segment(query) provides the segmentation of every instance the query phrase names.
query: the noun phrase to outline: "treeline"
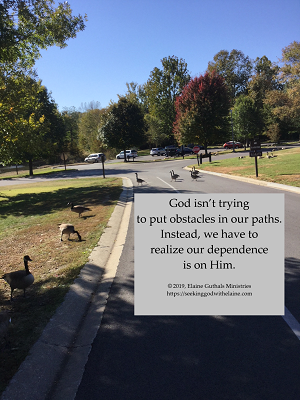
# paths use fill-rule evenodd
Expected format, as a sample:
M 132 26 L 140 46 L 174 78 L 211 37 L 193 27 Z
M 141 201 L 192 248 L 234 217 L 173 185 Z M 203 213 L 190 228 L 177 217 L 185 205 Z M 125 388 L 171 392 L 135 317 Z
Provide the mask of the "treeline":
M 54 100 L 33 71 L 34 62 L 40 55 L 39 51 L 53 45 L 65 47 L 66 41 L 84 28 L 85 16 L 73 16 L 69 4 L 65 2 L 54 9 L 52 0 L 12 0 L 0 3 L 0 25 L 1 35 L 0 60 L 0 162 L 17 164 L 28 162 L 31 175 L 33 162 L 38 159 L 50 160 L 62 153 L 79 159 L 90 152 L 125 150 L 131 147 L 146 148 L 171 144 L 184 145 L 191 143 L 209 145 L 229 140 L 234 132 L 234 139 L 245 143 L 254 137 L 263 137 L 275 142 L 281 139 L 298 139 L 300 127 L 300 43 L 295 41 L 282 50 L 282 59 L 275 64 L 266 57 L 251 59 L 238 50 L 227 51 L 223 50 L 216 54 L 203 75 L 191 78 L 186 61 L 172 55 L 161 60 L 161 66 L 152 70 L 146 83 L 127 83 L 127 92 L 115 102 L 111 102 L 107 108 L 101 108 L 99 103 L 92 102 L 79 111 L 74 108 L 66 109 L 60 112 Z
M 234 49 L 230 52 L 223 50 L 216 54 L 203 75 L 191 78 L 186 61 L 173 56 L 162 59 L 160 68 L 154 68 L 145 84 L 127 83 L 127 93 L 123 96 L 119 96 L 119 101 L 100 111 L 98 128 L 94 132 L 94 141 L 98 139 L 100 148 L 113 147 L 124 149 L 133 146 L 148 147 L 172 144 L 185 145 L 192 143 L 203 144 L 205 147 L 232 139 L 242 141 L 246 146 L 251 138 L 259 138 L 277 143 L 280 139 L 291 140 L 299 140 L 300 123 L 300 42 L 295 41 L 282 50 L 282 57 L 278 63 L 273 63 L 265 56 L 252 60 L 240 51 Z M 86 144 L 90 133 L 81 131 L 81 135 L 86 135 Z M 93 151 L 91 146 L 84 149 Z

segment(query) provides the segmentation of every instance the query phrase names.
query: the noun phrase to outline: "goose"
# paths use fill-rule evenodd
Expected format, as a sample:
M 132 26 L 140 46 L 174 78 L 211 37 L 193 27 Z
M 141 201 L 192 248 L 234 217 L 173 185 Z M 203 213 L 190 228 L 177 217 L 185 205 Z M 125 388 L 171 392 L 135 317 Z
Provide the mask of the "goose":
M 27 255 L 23 257 L 24 262 L 25 270 L 20 270 L 4 274 L 1 278 L 3 279 L 10 285 L 11 289 L 11 301 L 13 300 L 12 296 L 14 289 L 23 289 L 24 291 L 24 298 L 25 296 L 25 289 L 31 285 L 34 281 L 34 277 L 30 272 L 28 268 L 28 261 L 32 261 L 28 255 Z
M 91 211 L 91 209 L 90 208 L 78 205 L 74 206 L 72 202 L 69 202 L 67 205 L 71 206 L 71 211 L 75 212 L 79 214 L 79 217 L 81 217 L 81 214 L 86 211 Z
M 142 185 L 144 181 L 145 182 L 143 179 L 139 178 L 138 179 L 138 174 L 136 173 L 135 172 L 136 178 L 137 183 Z
M 176 175 L 173 170 L 170 171 L 171 177 L 171 181 L 174 180 L 175 180 L 176 183 L 176 179 L 180 177 L 177 173 Z
M 195 167 L 192 167 L 191 175 L 192 174 L 194 176 L 199 177 L 200 171 L 195 169 Z
M 60 240 L 62 241 L 63 234 L 68 234 L 68 240 L 70 240 L 70 234 L 74 234 L 76 233 L 78 237 L 78 240 L 81 241 L 81 237 L 79 233 L 75 229 L 73 225 L 71 224 L 61 224 L 60 223 L 59 228 L 61 232 L 61 238 Z
M 197 179 L 199 176 L 192 173 L 194 172 L 190 171 L 192 179 L 193 180 L 197 180 Z

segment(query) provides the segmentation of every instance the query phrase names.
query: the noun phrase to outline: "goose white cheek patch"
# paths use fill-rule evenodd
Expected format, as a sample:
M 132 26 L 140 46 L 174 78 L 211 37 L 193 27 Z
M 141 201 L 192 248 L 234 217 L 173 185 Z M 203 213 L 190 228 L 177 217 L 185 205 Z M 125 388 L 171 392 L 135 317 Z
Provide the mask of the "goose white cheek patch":
M 284 315 L 284 193 L 264 194 L 147 194 L 135 194 L 134 257 L 135 272 L 134 307 L 135 315 Z

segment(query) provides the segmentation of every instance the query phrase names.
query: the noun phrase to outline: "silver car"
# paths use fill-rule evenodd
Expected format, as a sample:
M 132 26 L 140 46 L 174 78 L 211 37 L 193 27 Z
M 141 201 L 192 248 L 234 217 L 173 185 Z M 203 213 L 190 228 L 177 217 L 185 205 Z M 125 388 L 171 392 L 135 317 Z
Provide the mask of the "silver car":
M 91 154 L 83 160 L 86 162 L 95 163 L 101 162 L 102 160 L 102 156 L 104 156 L 104 160 L 105 162 L 106 158 L 104 154 L 102 153 L 95 153 Z
M 150 151 L 150 155 L 154 156 L 155 155 L 159 156 L 167 154 L 166 153 L 166 152 L 164 148 L 160 147 L 156 148 L 152 148 Z
M 137 151 L 135 150 L 126 150 L 126 159 L 130 158 L 134 158 L 138 157 Z M 115 157 L 118 159 L 124 159 L 124 151 L 122 151 Z

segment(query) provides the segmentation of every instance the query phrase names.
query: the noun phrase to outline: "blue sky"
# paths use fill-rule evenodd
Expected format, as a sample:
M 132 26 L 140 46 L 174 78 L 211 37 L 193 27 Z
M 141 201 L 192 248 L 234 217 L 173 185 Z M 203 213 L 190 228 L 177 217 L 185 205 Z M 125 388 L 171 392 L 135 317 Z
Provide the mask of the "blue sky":
M 294 41 L 300 41 L 300 27 L 299 23 L 300 1 L 294 0 L 165 0 L 68 0 L 74 14 L 87 14 L 88 19 L 85 31 L 79 32 L 76 38 L 68 41 L 68 47 L 62 50 L 54 46 L 44 51 L 35 66 L 38 76 L 52 95 L 60 110 L 71 107 L 80 108 L 82 104 L 97 101 L 104 107 L 108 106 L 110 100 L 117 101 L 118 97 L 126 92 L 126 82 L 136 82 L 143 85 L 148 79 L 151 71 L 156 67 L 161 68 L 161 59 L 172 55 L 185 59 L 191 76 L 198 76 L 204 73 L 208 64 L 220 50 L 240 50 L 252 59 L 265 56 L 275 63 L 280 58 L 282 49 Z

